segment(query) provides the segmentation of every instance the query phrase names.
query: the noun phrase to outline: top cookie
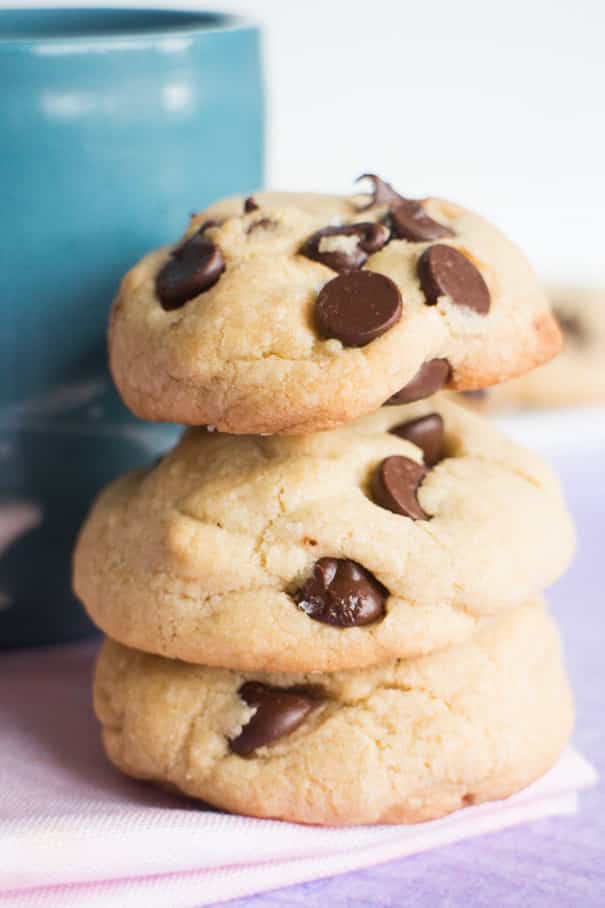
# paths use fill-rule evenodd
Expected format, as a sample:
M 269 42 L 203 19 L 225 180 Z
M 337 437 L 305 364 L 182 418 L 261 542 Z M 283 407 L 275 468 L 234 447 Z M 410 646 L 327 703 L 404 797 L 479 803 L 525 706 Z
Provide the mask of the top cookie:
M 193 217 L 181 243 L 149 254 L 126 275 L 112 311 L 109 336 L 112 374 L 125 402 L 140 418 L 211 425 L 229 433 L 300 434 L 340 425 L 375 409 L 394 396 L 398 404 L 423 398 L 443 386 L 456 389 L 477 389 L 519 375 L 552 358 L 561 346 L 561 334 L 533 271 L 521 253 L 488 222 L 455 204 L 436 199 L 417 201 L 405 199 L 374 176 L 371 196 L 342 197 L 312 194 L 260 193 L 252 198 L 226 200 Z

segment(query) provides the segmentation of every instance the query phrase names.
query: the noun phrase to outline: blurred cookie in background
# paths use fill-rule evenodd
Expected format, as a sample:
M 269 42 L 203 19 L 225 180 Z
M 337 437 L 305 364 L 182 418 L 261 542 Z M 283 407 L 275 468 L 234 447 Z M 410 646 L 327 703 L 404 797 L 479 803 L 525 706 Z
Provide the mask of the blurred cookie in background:
M 549 408 L 605 404 L 605 289 L 559 287 L 550 291 L 552 306 L 564 336 L 564 350 L 552 361 L 518 378 L 484 390 L 455 393 L 456 400 L 470 408 L 486 412 L 525 408 Z

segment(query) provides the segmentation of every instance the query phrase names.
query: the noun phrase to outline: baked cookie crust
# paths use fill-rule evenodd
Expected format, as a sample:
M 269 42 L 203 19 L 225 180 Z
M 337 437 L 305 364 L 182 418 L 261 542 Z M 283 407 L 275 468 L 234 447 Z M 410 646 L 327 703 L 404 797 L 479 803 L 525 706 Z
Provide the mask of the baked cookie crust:
M 412 204 L 445 235 L 428 242 L 401 237 L 405 225 L 381 195 L 344 197 L 312 194 L 258 193 L 252 202 L 233 197 L 193 217 L 179 245 L 151 252 L 125 276 L 112 310 L 109 333 L 110 364 L 115 382 L 129 409 L 143 419 L 212 426 L 229 433 L 302 434 L 338 426 L 373 411 L 411 382 L 425 363 L 440 359 L 450 365 L 442 380 L 452 389 L 479 389 L 529 371 L 554 356 L 561 347 L 560 332 L 541 287 L 522 253 L 483 218 L 453 203 L 435 198 Z M 386 310 L 367 316 L 378 294 Z M 366 231 L 360 238 L 345 231 L 353 224 L 361 224 Z M 384 277 L 379 281 L 359 281 L 368 271 Z M 399 295 L 401 304 L 380 294 L 381 290 Z M 339 227 L 344 235 L 316 236 Z M 354 270 L 342 274 L 329 264 Z
M 509 441 L 493 425 L 441 397 L 409 405 L 385 408 L 342 429 L 301 437 L 243 437 L 192 428 L 158 465 L 118 478 L 99 497 L 81 532 L 74 558 L 74 587 L 94 622 L 113 639 L 135 648 L 194 663 L 249 670 L 334 671 L 415 656 L 462 642 L 484 621 L 540 593 L 565 571 L 574 550 L 574 532 L 554 473 L 539 456 Z M 420 437 L 417 433 L 426 424 L 441 425 L 441 459 L 434 463 L 436 432 Z
M 539 602 L 533 602 L 496 619 L 461 646 L 418 659 L 391 663 L 379 668 L 327 674 L 247 674 L 200 667 L 143 654 L 108 641 L 99 658 L 95 683 L 95 708 L 103 729 L 104 745 L 110 760 L 127 775 L 160 783 L 224 809 L 245 814 L 313 824 L 412 823 L 437 818 L 465 806 L 510 796 L 543 774 L 555 762 L 570 737 L 574 710 L 561 660 L 557 630 Z M 273 712 L 268 721 L 246 702 L 251 683 L 269 691 Z M 283 711 L 284 696 L 312 700 L 312 709 L 293 723 Z M 242 756 L 237 751 L 244 732 L 257 722 L 256 748 Z M 262 743 L 269 732 L 274 739 Z

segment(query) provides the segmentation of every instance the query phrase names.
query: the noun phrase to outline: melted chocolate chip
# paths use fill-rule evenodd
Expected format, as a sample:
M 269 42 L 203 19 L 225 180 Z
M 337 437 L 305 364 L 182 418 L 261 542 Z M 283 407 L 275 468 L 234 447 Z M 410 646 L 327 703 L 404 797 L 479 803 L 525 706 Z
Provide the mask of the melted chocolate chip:
M 373 186 L 371 201 L 358 210 L 365 210 L 377 206 L 386 206 L 390 209 L 387 219 L 394 237 L 414 242 L 426 242 L 453 236 L 454 232 L 448 227 L 436 221 L 427 214 L 419 200 L 409 199 L 396 192 L 392 186 L 373 174 L 365 174 L 357 179 L 371 179 Z
M 301 248 L 299 253 L 312 260 L 317 261 L 336 271 L 343 273 L 360 269 L 366 262 L 369 254 L 377 252 L 387 243 L 390 236 L 388 228 L 383 224 L 372 222 L 359 222 L 361 223 L 324 227 L 309 237 Z M 321 249 L 323 238 L 355 236 L 358 242 L 350 249 Z
M 397 425 L 390 429 L 391 433 L 412 443 L 422 450 L 426 465 L 431 467 L 444 458 L 444 423 L 440 414 L 432 413 Z
M 267 229 L 276 226 L 276 222 L 267 217 L 263 217 L 249 225 L 246 231 L 247 235 L 259 229 Z
M 206 222 L 193 236 L 174 250 L 171 257 L 156 276 L 156 292 L 164 309 L 168 311 L 178 309 L 189 300 L 209 289 L 217 282 L 225 267 L 224 259 L 220 248 L 203 236 L 209 225 L 214 226 L 216 222 Z
M 486 389 L 478 389 L 474 390 L 465 390 L 456 392 L 466 399 L 473 401 L 479 402 L 484 401 L 488 393 Z
M 219 221 L 215 219 L 208 219 L 199 226 L 198 230 L 198 234 L 203 234 L 206 230 L 222 226 L 223 221 Z
M 257 682 L 245 682 L 239 690 L 239 696 L 256 711 L 237 737 L 230 741 L 231 750 L 241 756 L 246 756 L 258 748 L 271 743 L 296 729 L 315 706 L 315 701 L 301 692 L 273 687 Z
M 315 312 L 317 328 L 323 338 L 338 338 L 346 347 L 359 347 L 364 346 L 394 326 L 401 319 L 402 307 L 401 294 L 396 284 L 389 278 L 379 273 L 368 271 L 357 271 L 340 275 L 324 285 L 317 299 Z
M 420 257 L 417 268 L 420 281 L 428 305 L 435 305 L 441 296 L 448 296 L 453 304 L 471 309 L 480 314 L 486 314 L 490 307 L 490 297 L 489 290 L 482 275 L 472 262 L 458 250 L 448 245 L 436 244 L 427 248 Z
M 356 183 L 364 179 L 369 179 L 373 185 L 372 194 L 370 202 L 357 210 L 365 210 L 377 206 L 395 206 L 406 200 L 402 196 L 393 189 L 393 187 L 374 174 L 366 173 L 357 178 Z
M 354 561 L 326 557 L 317 561 L 312 574 L 294 596 L 295 600 L 301 609 L 311 618 L 320 622 L 340 627 L 363 626 L 382 619 L 385 613 L 385 603 L 389 594 L 385 587 L 367 570 Z
M 441 389 L 449 380 L 451 373 L 451 367 L 447 359 L 437 358 L 424 363 L 410 382 L 388 400 L 386 405 L 395 405 L 413 402 L 427 397 Z
M 249 213 L 259 209 L 259 206 L 253 196 L 248 196 L 244 202 L 244 213 Z
M 389 219 L 393 235 L 398 238 L 405 239 L 412 242 L 424 242 L 454 236 L 454 232 L 448 227 L 437 222 L 427 214 L 420 203 L 410 200 L 403 200 L 400 204 L 391 209 Z
M 572 314 L 565 314 L 555 309 L 554 313 L 561 330 L 567 340 L 580 344 L 587 340 L 587 333 L 584 326 L 579 318 Z
M 397 514 L 405 516 L 415 520 L 426 520 L 430 518 L 419 504 L 417 497 L 417 489 L 427 474 L 427 469 L 412 459 L 402 456 L 391 456 L 382 461 L 375 475 L 373 492 L 375 502 L 380 506 Z

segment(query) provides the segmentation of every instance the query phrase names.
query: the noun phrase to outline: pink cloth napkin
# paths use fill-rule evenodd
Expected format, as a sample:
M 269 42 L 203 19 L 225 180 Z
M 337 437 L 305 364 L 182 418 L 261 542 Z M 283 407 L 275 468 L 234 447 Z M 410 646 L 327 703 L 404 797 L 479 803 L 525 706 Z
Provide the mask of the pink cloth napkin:
M 90 701 L 90 682 L 96 645 L 90 643 L 2 655 L 0 670 L 0 908 L 93 908 L 110 905 L 122 908 L 190 908 L 367 866 L 533 819 L 576 811 L 578 791 L 596 782 L 595 770 L 572 748 L 544 778 L 506 801 L 469 808 L 441 820 L 409 827 L 318 828 L 225 815 L 161 793 L 151 786 L 121 778 L 104 759 Z

